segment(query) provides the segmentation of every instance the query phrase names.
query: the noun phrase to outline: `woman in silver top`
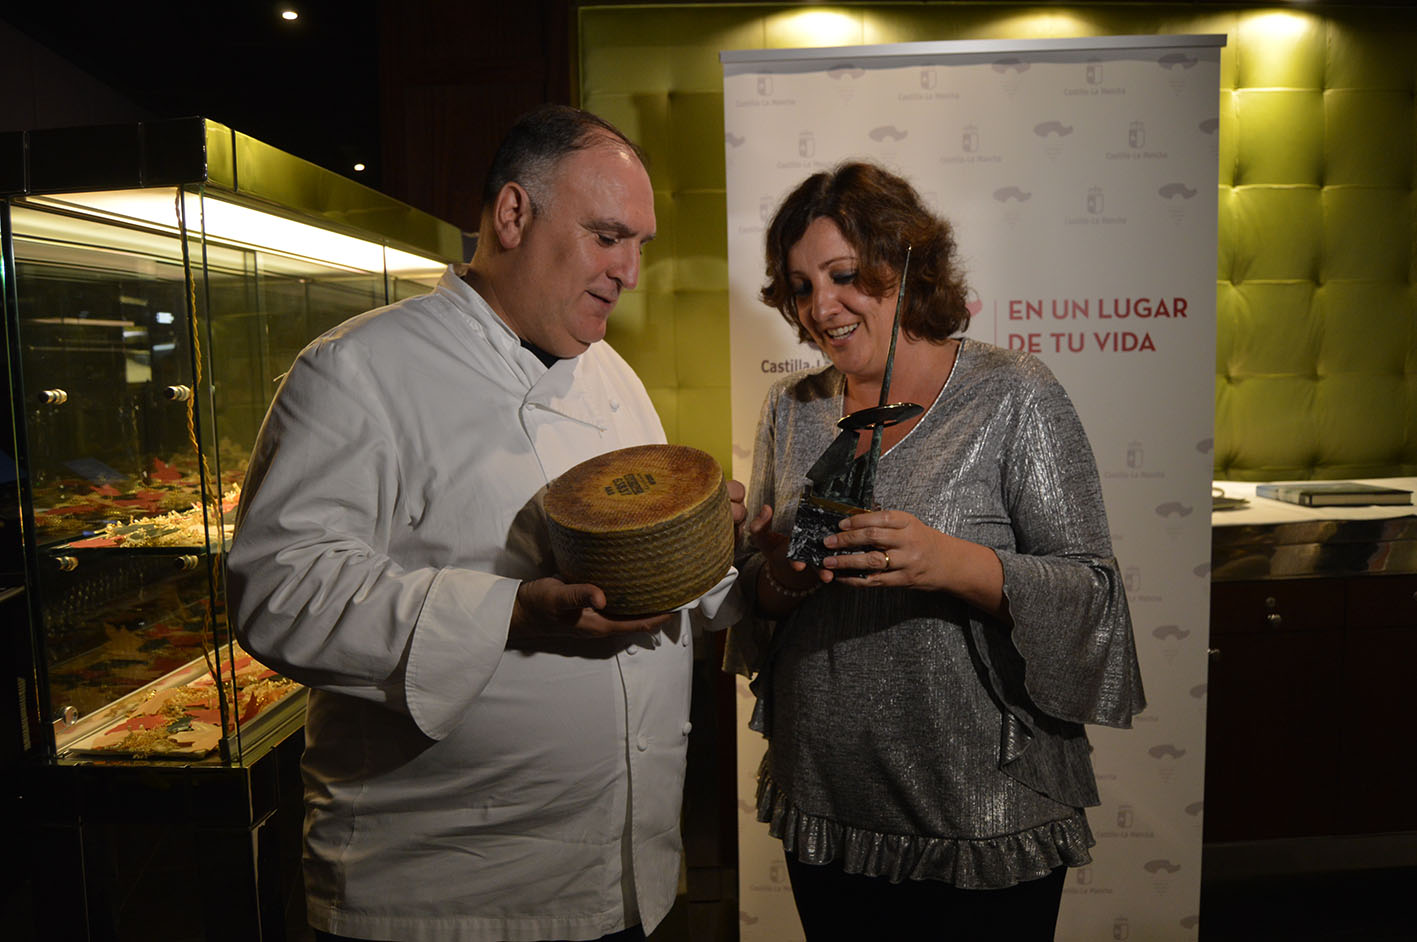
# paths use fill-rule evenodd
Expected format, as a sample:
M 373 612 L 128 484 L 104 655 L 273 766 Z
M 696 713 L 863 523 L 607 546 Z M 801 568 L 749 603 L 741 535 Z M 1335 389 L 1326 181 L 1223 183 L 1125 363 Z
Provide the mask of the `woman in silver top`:
M 1071 401 L 1038 359 L 957 336 L 967 325 L 966 291 L 951 226 L 928 210 L 908 182 L 872 164 L 848 163 L 806 179 L 779 207 L 767 235 L 767 280 L 761 298 L 831 359 L 831 366 L 792 375 L 771 387 L 760 419 L 748 507 L 760 507 L 740 569 L 756 598 L 755 616 L 735 630 L 729 661 L 751 677 L 758 700 L 753 725 L 769 739 L 758 787 L 757 815 L 784 844 L 797 906 L 809 939 L 914 936 L 925 919 L 949 938 L 1052 939 L 1066 867 L 1089 863 L 1092 839 L 1082 808 L 1099 803 L 1083 723 L 1127 727 L 1144 702 L 1127 602 L 1110 539 L 1094 457 Z M 839 418 L 881 403 L 897 299 L 905 291 L 888 400 L 923 404 L 924 413 L 885 429 L 871 511 L 848 517 L 823 541 L 829 554 L 819 568 L 787 558 L 787 542 L 809 469 L 837 435 Z M 855 460 L 864 462 L 871 434 L 861 431 Z

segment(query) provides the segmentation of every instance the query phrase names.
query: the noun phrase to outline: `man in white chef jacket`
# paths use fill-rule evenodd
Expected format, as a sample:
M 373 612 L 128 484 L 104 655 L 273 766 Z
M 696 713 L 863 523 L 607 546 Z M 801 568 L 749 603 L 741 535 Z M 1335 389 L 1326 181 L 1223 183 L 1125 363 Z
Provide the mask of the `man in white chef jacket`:
M 331 937 L 389 940 L 637 939 L 657 925 L 673 902 L 679 877 L 679 814 L 685 765 L 692 654 L 691 618 L 717 628 L 734 616 L 727 580 L 689 612 L 629 621 L 606 620 L 601 590 L 552 577 L 543 532 L 523 509 L 549 480 L 581 461 L 614 448 L 665 441 L 661 425 L 638 378 L 602 338 L 619 294 L 639 281 L 642 246 L 656 233 L 650 180 L 635 147 L 616 130 L 585 112 L 551 106 L 524 116 L 503 143 L 486 182 L 478 247 L 470 264 L 450 268 L 433 293 L 362 314 L 319 338 L 300 354 L 275 397 L 253 453 L 228 566 L 234 619 L 242 645 L 264 662 L 311 687 L 307 721 L 305 879 L 311 925 Z M 734 484 L 735 520 L 741 520 L 741 488 Z

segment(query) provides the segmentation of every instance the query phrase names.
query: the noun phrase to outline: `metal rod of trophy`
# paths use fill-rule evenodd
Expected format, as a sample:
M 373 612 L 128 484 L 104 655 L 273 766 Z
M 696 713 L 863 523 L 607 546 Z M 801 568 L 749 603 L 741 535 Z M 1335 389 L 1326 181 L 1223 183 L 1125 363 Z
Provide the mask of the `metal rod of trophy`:
M 908 244 L 905 258 L 900 275 L 891 338 L 881 386 L 879 405 L 883 410 L 890 402 L 889 393 L 894 359 L 912 247 Z M 876 472 L 881 452 L 885 422 L 883 413 L 882 420 L 874 423 L 870 447 L 868 451 L 861 506 L 867 510 L 874 510 L 874 485 Z

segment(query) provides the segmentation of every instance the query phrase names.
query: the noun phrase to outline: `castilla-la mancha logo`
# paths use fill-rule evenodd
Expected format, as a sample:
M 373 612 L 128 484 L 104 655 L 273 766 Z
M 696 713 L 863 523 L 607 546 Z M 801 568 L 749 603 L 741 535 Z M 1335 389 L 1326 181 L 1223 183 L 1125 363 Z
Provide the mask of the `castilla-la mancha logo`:
M 1219 148 L 1219 119 L 1218 117 L 1204 119 L 1198 126 L 1198 130 L 1209 139 L 1212 156 L 1218 154 Z
M 1158 774 L 1162 782 L 1167 783 L 1171 782 L 1175 775 L 1179 760 L 1186 755 L 1186 750 L 1168 742 L 1152 746 L 1147 752 L 1157 763 Z
M 1173 91 L 1178 95 L 1185 90 L 1188 79 L 1188 73 L 1200 62 L 1195 55 L 1182 51 L 1176 51 L 1161 55 L 1158 59 L 1158 66 L 1167 72 L 1166 81 Z
M 1199 190 L 1179 181 L 1172 181 L 1159 187 L 1158 194 L 1165 202 L 1167 211 L 1175 223 L 1180 224 L 1186 216 L 1187 204 L 1199 195 Z
M 977 125 L 971 124 L 965 126 L 961 134 L 961 150 L 967 154 L 977 153 L 980 148 L 980 143 L 979 130 Z
M 1016 185 L 1009 185 L 995 189 L 992 194 L 992 199 L 1002 207 L 1004 220 L 1011 227 L 1017 224 L 1024 212 L 1024 206 L 1032 197 L 1032 193 Z
M 1088 187 L 1085 196 L 1085 204 L 1086 212 L 1092 216 L 1100 216 L 1103 212 L 1105 204 L 1105 197 L 1104 192 L 1101 187 L 1094 185 Z
M 1036 136 L 1042 139 L 1045 154 L 1051 159 L 1055 159 L 1062 153 L 1064 146 L 1064 140 L 1074 132 L 1074 127 L 1056 119 L 1040 122 L 1034 126 L 1033 131 Z
M 1012 97 L 1019 87 L 1020 77 L 1029 70 L 1030 64 L 1022 59 L 1010 57 L 996 60 L 990 65 L 994 72 L 999 75 L 1001 86 L 1008 96 Z
M 1145 126 L 1144 122 L 1137 120 L 1129 121 L 1128 132 L 1128 147 L 1134 150 L 1141 150 L 1145 145 L 1146 137 Z
M 1152 636 L 1161 642 L 1160 646 L 1163 657 L 1169 665 L 1174 662 L 1181 648 L 1180 643 L 1190 636 L 1190 631 L 1174 623 L 1160 625 L 1152 631 Z
M 1142 868 L 1151 875 L 1153 887 L 1158 895 L 1164 895 L 1170 888 L 1172 881 L 1171 877 L 1182 869 L 1180 865 L 1164 858 L 1148 860 Z
M 856 92 L 856 85 L 866 74 L 864 69 L 852 63 L 842 63 L 827 69 L 827 76 L 836 83 L 835 88 L 838 96 L 843 100 L 851 100 Z

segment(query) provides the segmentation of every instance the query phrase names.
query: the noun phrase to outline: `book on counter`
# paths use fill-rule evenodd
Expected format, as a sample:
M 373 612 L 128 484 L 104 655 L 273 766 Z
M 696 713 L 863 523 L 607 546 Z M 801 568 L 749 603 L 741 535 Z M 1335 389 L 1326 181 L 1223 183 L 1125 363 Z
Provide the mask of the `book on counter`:
M 1326 481 L 1285 484 L 1261 484 L 1256 486 L 1256 496 L 1307 506 L 1411 505 L 1413 492 L 1404 489 L 1344 481 Z

